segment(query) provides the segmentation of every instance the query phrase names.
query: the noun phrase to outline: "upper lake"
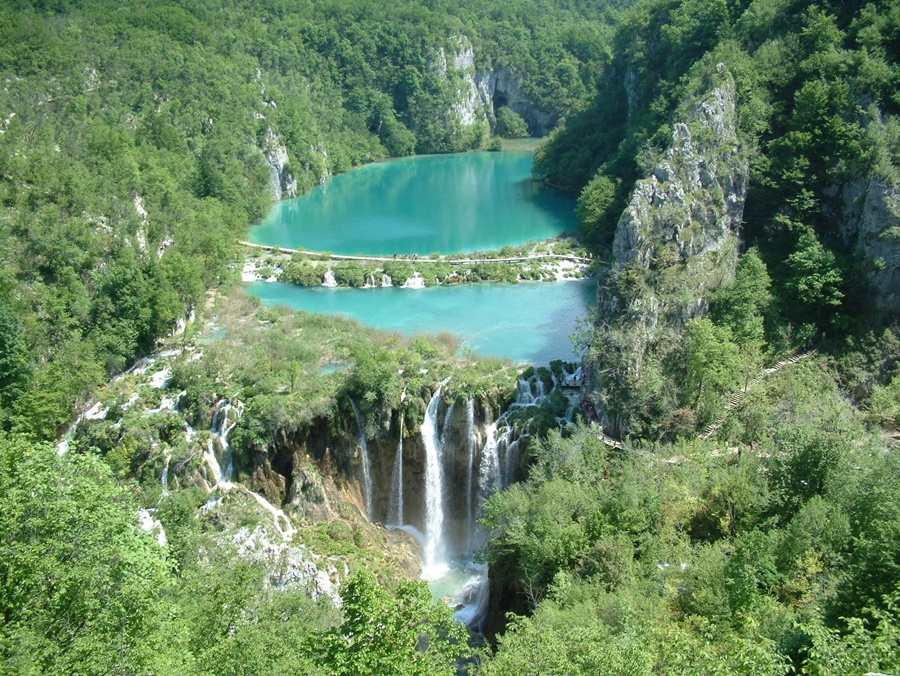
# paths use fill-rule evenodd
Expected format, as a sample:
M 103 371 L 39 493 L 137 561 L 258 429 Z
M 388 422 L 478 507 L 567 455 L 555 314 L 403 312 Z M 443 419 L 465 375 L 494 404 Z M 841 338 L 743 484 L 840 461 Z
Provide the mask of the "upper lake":
M 453 155 L 418 156 L 366 165 L 337 176 L 303 196 L 277 204 L 249 236 L 254 243 L 344 254 L 374 255 L 452 253 L 492 249 L 550 238 L 577 228 L 574 213 L 575 200 L 569 195 L 549 189 L 531 178 L 533 151 L 529 147 L 501 152 L 475 152 Z

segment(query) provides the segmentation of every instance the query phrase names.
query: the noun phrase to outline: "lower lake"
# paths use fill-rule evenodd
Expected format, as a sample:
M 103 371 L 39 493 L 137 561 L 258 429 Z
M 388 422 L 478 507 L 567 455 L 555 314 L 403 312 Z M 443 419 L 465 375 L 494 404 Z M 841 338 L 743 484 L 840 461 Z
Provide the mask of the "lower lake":
M 337 314 L 356 319 L 365 325 L 409 335 L 448 332 L 459 338 L 465 347 L 484 355 L 507 357 L 515 361 L 545 364 L 554 359 L 574 359 L 573 346 L 568 337 L 575 331 L 578 318 L 584 317 L 596 298 L 596 281 L 591 279 L 557 282 L 531 282 L 515 284 L 488 283 L 417 289 L 404 289 L 397 287 L 362 289 L 317 287 L 307 288 L 276 282 L 254 282 L 248 286 L 249 292 L 261 298 L 267 306 L 286 306 L 307 312 Z

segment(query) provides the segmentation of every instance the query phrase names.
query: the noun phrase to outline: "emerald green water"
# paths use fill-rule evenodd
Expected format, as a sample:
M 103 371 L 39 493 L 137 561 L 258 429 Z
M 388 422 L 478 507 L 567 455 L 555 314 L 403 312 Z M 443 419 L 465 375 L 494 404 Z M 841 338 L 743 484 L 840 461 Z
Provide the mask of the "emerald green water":
M 421 156 L 367 165 L 338 176 L 304 196 L 279 203 L 250 234 L 254 243 L 337 253 L 372 255 L 451 253 L 494 249 L 548 238 L 576 229 L 573 197 L 545 187 L 531 179 L 532 151 L 525 149 L 497 153 L 477 152 L 455 155 Z

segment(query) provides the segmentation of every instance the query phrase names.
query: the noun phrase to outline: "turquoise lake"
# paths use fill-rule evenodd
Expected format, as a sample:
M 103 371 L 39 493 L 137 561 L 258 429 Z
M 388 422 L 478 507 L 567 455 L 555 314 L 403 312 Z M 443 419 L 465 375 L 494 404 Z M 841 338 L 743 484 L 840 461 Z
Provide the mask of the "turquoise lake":
M 451 253 L 491 249 L 553 237 L 576 228 L 573 198 L 539 185 L 530 178 L 533 153 L 528 149 L 503 152 L 414 157 L 360 167 L 342 175 L 302 197 L 277 204 L 267 218 L 250 233 L 255 243 L 338 253 L 372 255 Z M 542 363 L 574 357 L 569 337 L 595 300 L 595 280 L 506 284 L 490 283 L 418 289 L 384 288 L 303 288 L 287 284 L 256 282 L 247 287 L 268 306 L 285 305 L 301 311 L 344 315 L 370 326 L 409 335 L 448 332 L 458 337 L 465 347 L 481 354 L 506 357 L 518 362 Z
M 576 328 L 577 318 L 586 314 L 586 308 L 596 301 L 596 282 L 592 279 L 551 283 L 533 282 L 514 284 L 497 284 L 491 283 L 434 287 L 415 290 L 396 287 L 363 289 L 337 288 L 302 288 L 282 283 L 253 282 L 247 289 L 269 306 L 284 305 L 309 312 L 338 314 L 357 319 L 363 324 L 408 335 L 448 332 L 460 338 L 465 346 L 480 354 L 507 357 L 515 361 L 545 364 L 554 359 L 574 359 L 573 346 L 568 338 Z
M 453 155 L 420 156 L 366 165 L 337 176 L 300 198 L 280 202 L 251 233 L 251 242 L 344 254 L 374 255 L 451 253 L 487 250 L 550 238 L 567 231 L 575 231 L 574 197 L 545 187 L 531 178 L 533 151 L 524 149 L 497 153 L 477 152 Z

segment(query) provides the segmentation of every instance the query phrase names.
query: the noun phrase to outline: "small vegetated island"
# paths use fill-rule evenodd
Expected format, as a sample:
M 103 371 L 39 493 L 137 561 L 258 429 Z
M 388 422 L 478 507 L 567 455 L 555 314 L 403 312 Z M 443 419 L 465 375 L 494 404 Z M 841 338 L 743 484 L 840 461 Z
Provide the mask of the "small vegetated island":
M 397 2 L 13 0 L 0 12 L 0 671 L 13 674 L 855 674 L 900 672 L 900 323 L 900 14 L 894 2 L 844 3 L 807 0 L 677 0 Z M 531 174 L 506 183 L 505 202 L 496 176 L 467 181 L 473 196 L 436 208 L 450 180 L 415 186 L 398 168 L 445 162 L 463 187 L 474 166 L 494 167 L 533 154 Z M 471 292 L 446 332 L 435 318 L 387 332 L 368 325 L 390 293 L 439 304 L 463 287 Z M 276 298 L 304 292 L 352 297 L 375 309 L 356 319 L 284 308 Z M 509 324 L 491 290 L 575 288 L 590 288 L 547 306 L 516 296 L 532 328 Z M 485 348 L 454 329 L 481 295 L 500 348 Z M 321 201 L 321 214 L 264 241 L 261 233 L 304 201 Z M 415 222 L 403 226 L 368 201 L 394 196 Z M 534 367 L 501 348 L 539 336 Z M 515 203 L 553 221 L 529 231 Z M 333 203 L 342 183 L 354 185 L 355 202 Z M 574 349 L 544 339 L 572 328 Z

